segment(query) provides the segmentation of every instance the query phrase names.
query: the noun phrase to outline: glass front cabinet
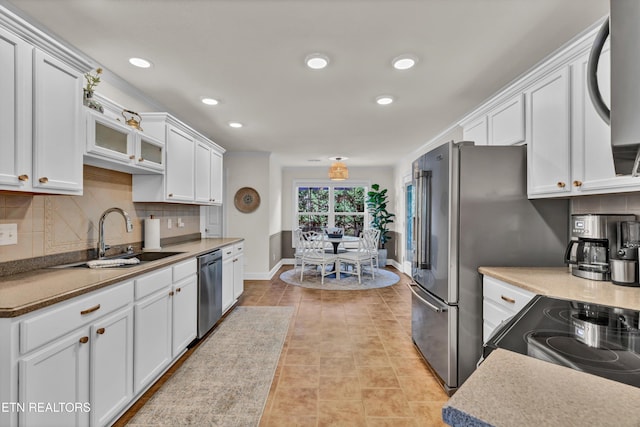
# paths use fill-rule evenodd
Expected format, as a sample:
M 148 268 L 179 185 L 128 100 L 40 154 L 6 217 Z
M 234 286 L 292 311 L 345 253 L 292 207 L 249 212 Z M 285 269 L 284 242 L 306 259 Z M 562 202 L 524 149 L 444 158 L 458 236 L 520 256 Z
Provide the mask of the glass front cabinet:
M 100 167 L 132 173 L 163 173 L 165 168 L 164 153 L 164 143 L 140 131 L 102 113 L 86 109 L 86 144 L 85 163 Z

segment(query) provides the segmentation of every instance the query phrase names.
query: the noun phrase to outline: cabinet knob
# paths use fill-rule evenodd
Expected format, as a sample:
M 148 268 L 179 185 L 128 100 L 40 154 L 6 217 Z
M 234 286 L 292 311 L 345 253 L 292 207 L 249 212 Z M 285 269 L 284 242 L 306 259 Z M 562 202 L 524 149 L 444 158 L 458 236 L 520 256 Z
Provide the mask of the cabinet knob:
M 176 291 L 177 293 L 181 292 L 181 288 L 177 288 Z
M 144 158 L 140 157 L 139 159 L 138 157 L 138 162 L 143 162 L 144 160 Z
M 135 155 L 131 155 L 128 157 L 132 160 L 135 159 Z
M 174 294 L 173 290 L 172 292 L 171 290 L 169 293 L 169 296 L 173 296 Z
M 27 181 L 29 180 L 29 176 L 27 174 L 23 174 L 19 176 L 18 175 L 18 179 L 21 181 Z
M 96 332 L 97 334 L 101 335 L 105 333 L 105 328 L 103 327 L 96 330 Z
M 48 178 L 46 177 L 41 177 L 40 179 L 39 177 L 39 182 L 43 184 L 48 183 Z
M 169 197 L 173 197 L 173 193 L 169 193 L 168 196 Z
M 576 180 L 574 181 L 573 182 L 573 186 L 576 187 L 581 187 L 582 185 L 582 181 Z
M 563 182 L 558 182 L 557 185 L 557 187 L 561 188 L 565 188 L 566 184 Z
M 79 342 L 83 344 L 87 343 L 89 341 L 89 337 L 85 336 L 79 339 Z

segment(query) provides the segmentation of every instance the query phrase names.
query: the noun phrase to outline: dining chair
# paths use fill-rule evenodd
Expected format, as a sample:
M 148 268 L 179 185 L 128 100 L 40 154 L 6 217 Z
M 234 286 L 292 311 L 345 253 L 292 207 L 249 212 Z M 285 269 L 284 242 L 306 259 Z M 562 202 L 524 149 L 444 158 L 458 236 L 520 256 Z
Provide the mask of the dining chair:
M 375 263 L 375 270 L 379 270 L 378 255 L 378 249 L 380 238 L 380 230 L 376 229 L 366 229 L 361 232 L 361 238 L 363 239 L 365 246 L 368 250 L 370 254 L 372 261 L 372 270 Z
M 335 270 L 336 278 L 340 278 L 339 264 L 337 262 L 337 256 L 332 253 L 327 253 L 325 250 L 325 245 L 327 242 L 324 233 L 317 233 L 312 231 L 303 233 L 303 238 L 304 242 L 303 246 L 303 250 L 301 258 L 301 270 L 300 279 L 301 283 L 303 280 L 305 265 L 314 265 L 320 267 L 321 280 L 321 284 L 324 284 L 324 278 L 329 275 L 334 274 L 334 270 L 327 270 L 327 266 L 332 265 L 336 266 Z
M 357 275 L 359 284 L 362 283 L 363 264 L 369 264 L 372 278 L 375 278 L 372 256 L 365 240 L 362 235 L 358 240 L 358 249 L 354 251 L 349 251 L 338 255 L 338 265 L 339 263 L 338 271 L 342 274 L 348 274 Z M 342 264 L 345 264 L 346 269 L 342 270 Z M 349 270 L 349 266 L 353 266 L 353 270 Z
M 297 272 L 297 268 L 302 258 L 303 251 L 304 245 L 303 236 L 303 232 L 301 228 L 297 228 L 294 232 L 294 242 L 295 246 L 294 259 L 294 272 Z

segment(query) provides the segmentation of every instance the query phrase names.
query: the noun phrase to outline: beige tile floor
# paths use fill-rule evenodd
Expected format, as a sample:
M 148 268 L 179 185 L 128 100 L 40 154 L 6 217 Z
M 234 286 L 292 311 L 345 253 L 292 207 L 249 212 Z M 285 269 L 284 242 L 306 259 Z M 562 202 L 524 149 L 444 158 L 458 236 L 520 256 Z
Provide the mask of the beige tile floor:
M 365 291 L 336 291 L 305 289 L 282 282 L 278 278 L 283 269 L 270 281 L 245 281 L 245 291 L 238 304 L 247 305 L 296 306 L 295 316 L 292 320 L 260 425 L 264 427 L 303 426 L 365 426 L 369 427 L 392 426 L 441 426 L 441 408 L 448 398 L 416 351 L 411 340 L 411 294 L 406 284 L 411 280 L 402 274 L 400 283 L 390 287 Z
M 271 281 L 245 281 L 245 291 L 238 304 L 250 306 L 292 306 L 296 307 L 259 427 L 307 426 L 312 427 L 336 426 L 341 427 L 361 426 L 372 427 L 428 427 L 445 425 L 441 420 L 441 409 L 448 398 L 416 351 L 411 339 L 411 294 L 406 284 L 411 280 L 403 274 L 399 283 L 390 287 L 364 291 L 335 291 L 307 289 L 287 284 L 279 279 L 280 274 L 291 266 L 281 268 Z M 197 348 L 190 350 L 160 379 L 113 426 L 125 426 L 127 422 Z

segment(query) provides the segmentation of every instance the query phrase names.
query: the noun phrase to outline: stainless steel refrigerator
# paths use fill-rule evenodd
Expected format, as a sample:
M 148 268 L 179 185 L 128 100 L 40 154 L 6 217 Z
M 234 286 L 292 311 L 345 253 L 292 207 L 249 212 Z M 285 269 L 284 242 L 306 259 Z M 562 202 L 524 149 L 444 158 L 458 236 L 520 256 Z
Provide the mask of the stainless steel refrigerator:
M 482 289 L 481 276 L 477 270 L 479 266 L 560 266 L 564 264 L 564 252 L 569 236 L 569 202 L 561 199 L 527 200 L 527 178 L 526 146 L 476 146 L 469 142 L 450 142 L 438 147 L 413 162 L 413 190 L 415 194 L 415 210 L 413 218 L 413 237 L 412 336 L 414 342 L 450 396 L 470 376 L 482 354 Z

